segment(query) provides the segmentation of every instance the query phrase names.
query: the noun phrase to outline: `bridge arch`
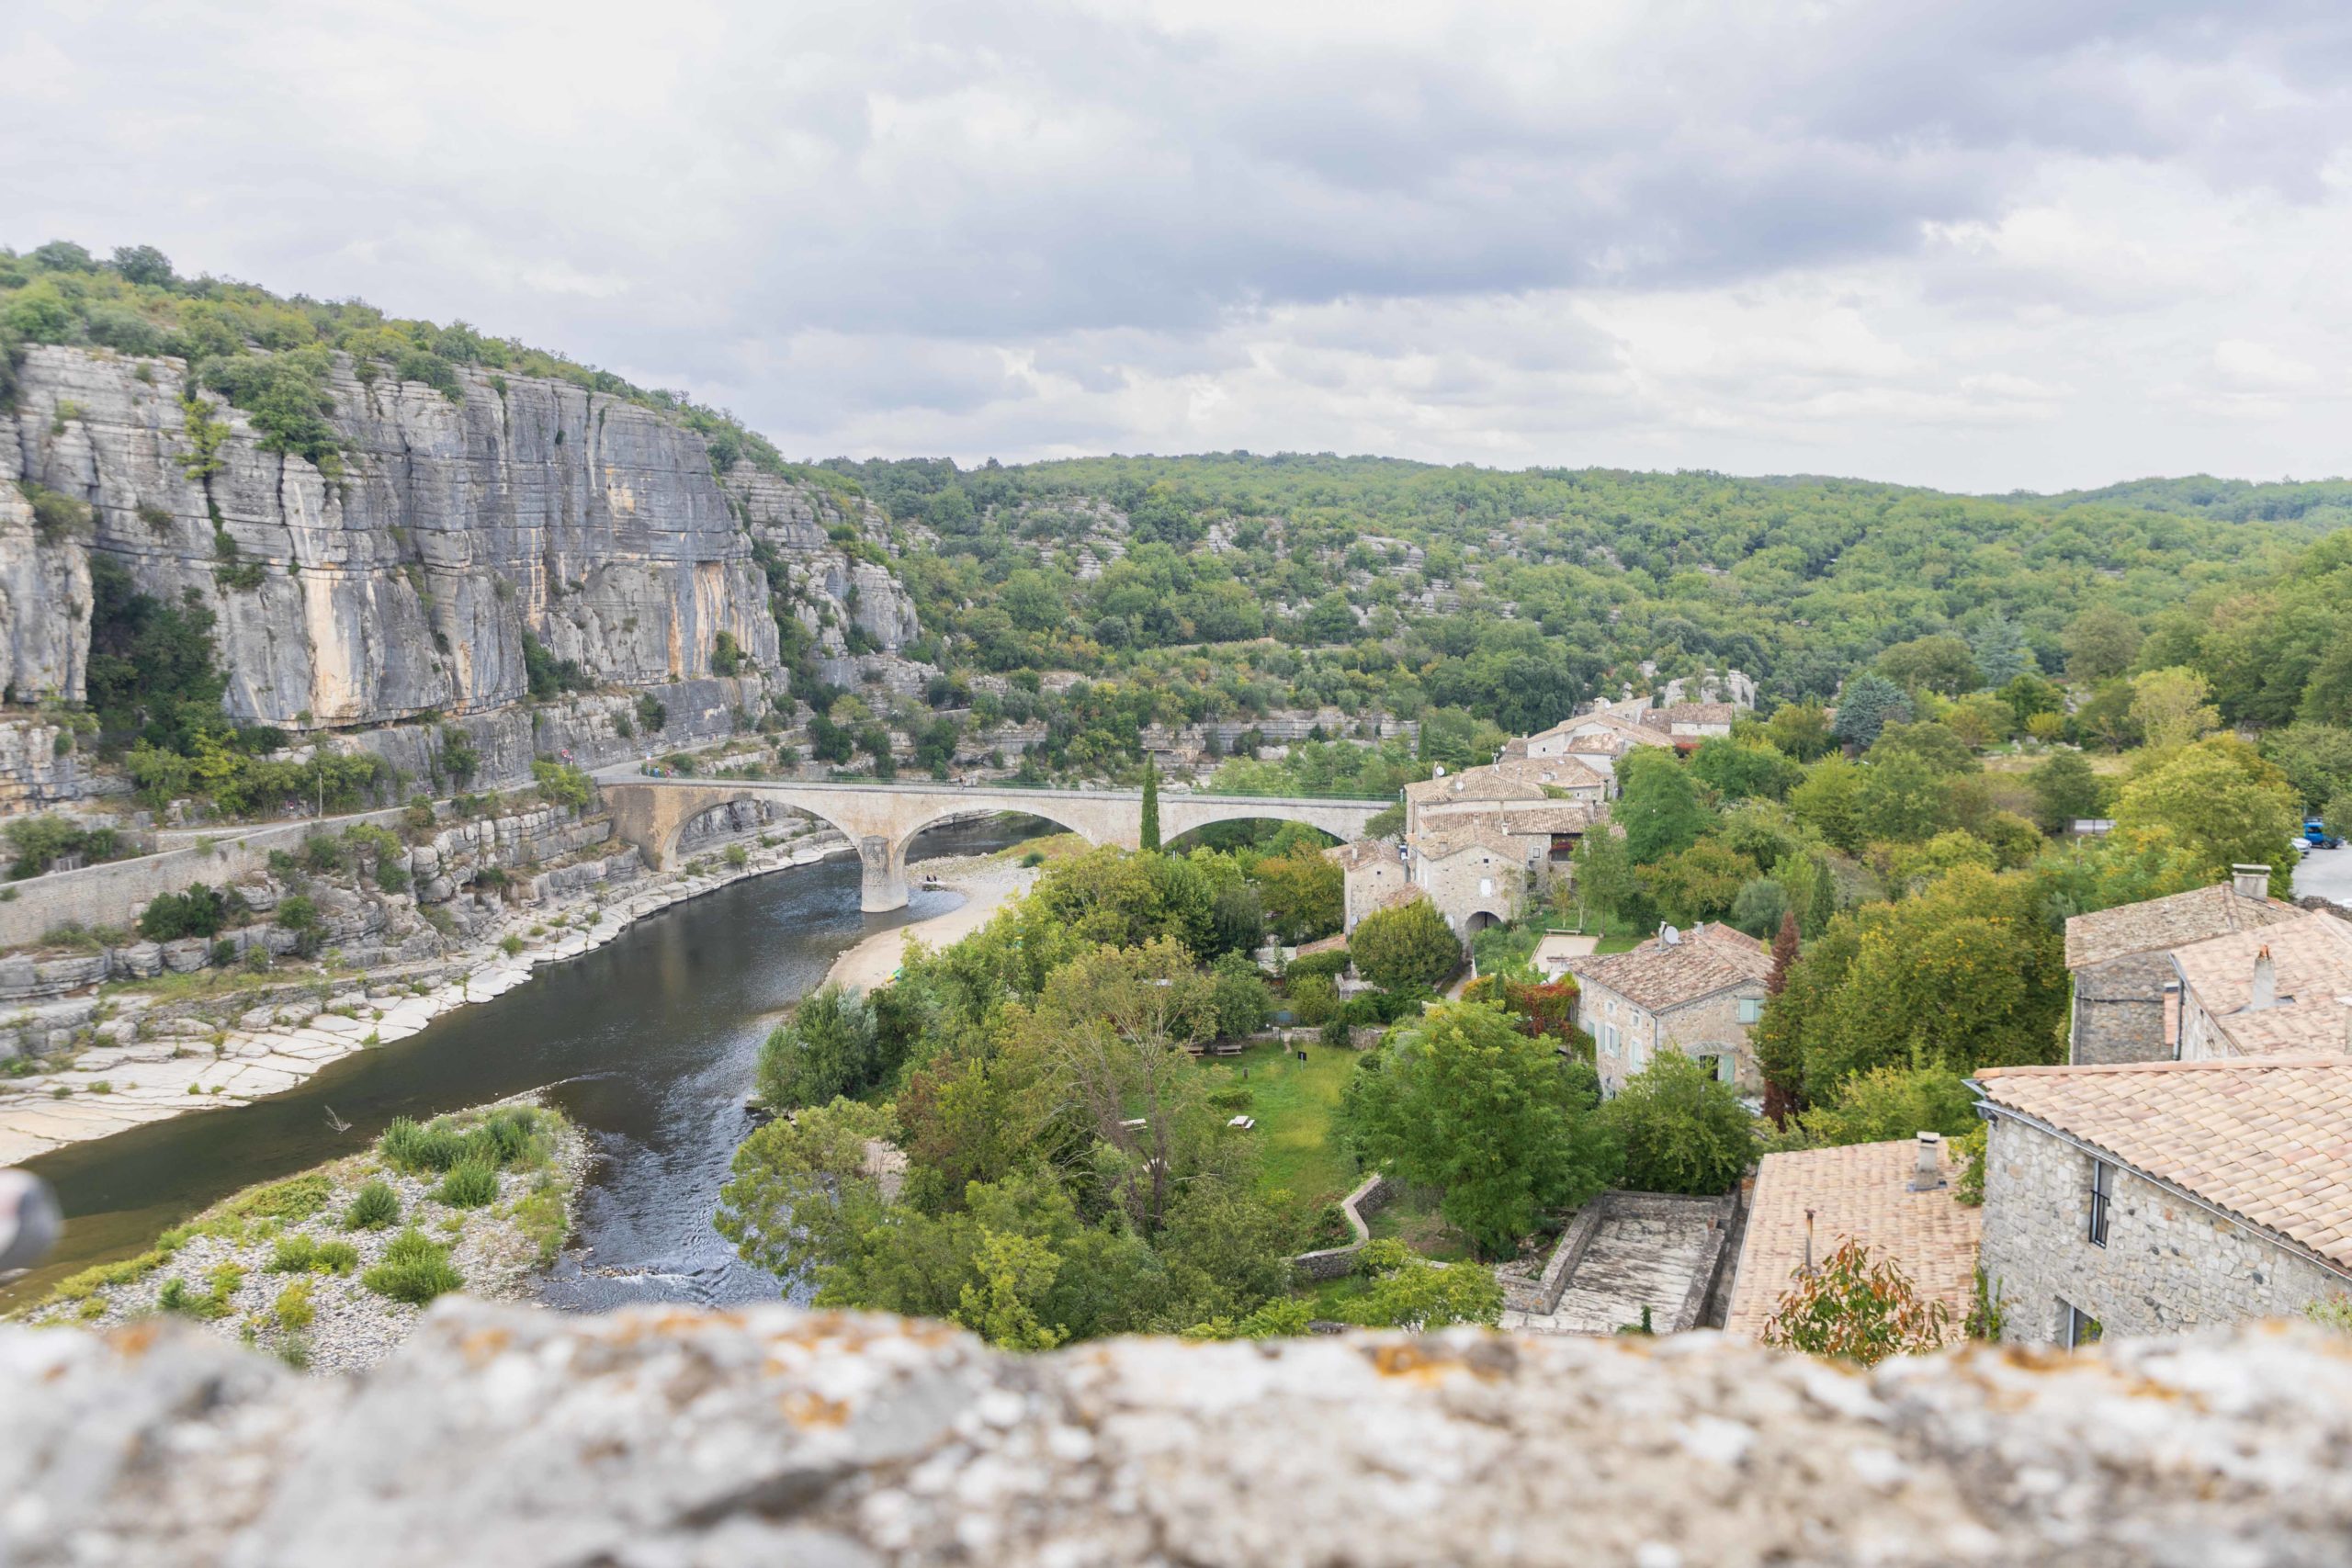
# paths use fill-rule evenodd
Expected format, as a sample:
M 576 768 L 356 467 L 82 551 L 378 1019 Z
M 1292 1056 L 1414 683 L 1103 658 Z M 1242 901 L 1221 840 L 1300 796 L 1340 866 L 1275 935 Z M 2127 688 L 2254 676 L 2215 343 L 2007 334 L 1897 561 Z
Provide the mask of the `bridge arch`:
M 671 863 L 684 824 L 714 807 L 746 798 L 768 800 L 814 816 L 840 832 L 858 850 L 862 864 L 861 908 L 872 913 L 899 908 L 907 902 L 906 853 L 918 833 L 953 817 L 983 812 L 1012 812 L 1039 817 L 1078 834 L 1091 843 L 1136 848 L 1140 834 L 1140 794 L 1134 791 L 966 787 L 947 785 L 624 778 L 602 785 L 618 840 L 634 845 L 657 870 Z M 1344 840 L 1360 835 L 1366 821 L 1390 802 L 1205 795 L 1169 792 L 1160 797 L 1161 827 L 1166 839 L 1216 822 L 1250 818 L 1300 821 Z

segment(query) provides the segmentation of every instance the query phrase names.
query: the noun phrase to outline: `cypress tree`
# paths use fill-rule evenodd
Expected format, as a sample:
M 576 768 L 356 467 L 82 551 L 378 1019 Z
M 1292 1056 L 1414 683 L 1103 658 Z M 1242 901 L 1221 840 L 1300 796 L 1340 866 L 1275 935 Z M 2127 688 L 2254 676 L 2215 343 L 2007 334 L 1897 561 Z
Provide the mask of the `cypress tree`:
M 1158 774 L 1156 764 L 1148 761 L 1142 787 L 1140 844 L 1142 851 L 1158 852 L 1161 848 L 1159 809 Z

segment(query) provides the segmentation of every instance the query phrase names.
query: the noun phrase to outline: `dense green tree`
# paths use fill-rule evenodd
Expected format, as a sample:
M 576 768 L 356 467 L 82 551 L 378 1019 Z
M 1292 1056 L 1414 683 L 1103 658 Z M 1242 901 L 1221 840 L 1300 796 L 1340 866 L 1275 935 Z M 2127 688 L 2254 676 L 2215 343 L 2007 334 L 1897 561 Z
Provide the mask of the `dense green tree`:
M 1668 919 L 1682 926 L 1729 917 L 1742 890 L 1759 876 L 1756 863 L 1712 837 L 1663 858 L 1648 870 L 1645 877 L 1651 895 Z
M 2233 863 L 2270 864 L 2274 894 L 2288 897 L 2297 854 L 2292 842 L 2302 821 L 2301 802 L 2284 774 L 2245 740 L 2219 735 L 2178 749 L 2169 759 L 2125 784 L 2116 797 L 2112 817 L 2120 832 L 2165 832 L 2203 868 L 2206 881 L 2222 880 Z
M 1918 638 L 1886 649 L 1877 661 L 1878 672 L 1907 693 L 1930 692 L 1951 696 L 1983 684 L 1974 653 L 1966 641 L 1955 637 L 1939 634 Z M 1850 699 L 1851 682 L 1849 696 L 1841 699 L 1840 713 Z M 1860 739 L 1849 733 L 1847 739 Z
M 1635 864 L 1650 865 L 1671 853 L 1689 848 L 1712 824 L 1713 818 L 1701 799 L 1698 784 L 1673 752 L 1663 748 L 1640 747 L 1620 759 L 1616 766 L 1621 793 L 1611 810 L 1612 821 L 1623 830 L 1626 852 Z
M 1577 1205 L 1611 1183 L 1621 1165 L 1618 1148 L 1596 1115 L 1597 1085 L 1589 1068 L 1557 1055 L 1550 1042 L 1523 1035 L 1498 1009 L 1475 1002 L 1434 1006 L 1418 1021 L 1399 1027 L 1350 1083 L 1340 1110 L 1344 1127 L 1365 1162 L 1442 1193 L 1440 1211 L 1487 1257 L 1507 1255 L 1549 1214 Z
M 1885 676 L 1864 673 L 1849 682 L 1840 695 L 1833 729 L 1838 738 L 1865 750 L 1873 745 L 1887 723 L 1908 721 L 1912 707 L 1900 686 Z
M 2060 750 L 2037 764 L 2028 776 L 2036 802 L 2036 820 L 2042 830 L 2054 836 L 2064 832 L 2073 819 L 2099 818 L 2106 795 L 2106 787 L 2081 751 Z
M 1844 1082 L 1829 1103 L 1804 1111 L 1777 1142 L 1791 1148 L 1907 1139 L 1925 1130 L 1953 1138 L 1970 1133 L 1979 1124 L 1974 1098 L 1959 1072 L 1937 1063 L 1925 1066 L 1878 1067 Z
M 1692 776 L 1725 801 L 1759 797 L 1780 800 L 1803 778 L 1804 770 L 1773 747 L 1717 737 L 1702 740 L 1693 752 L 1689 766 Z
M 1663 1049 L 1601 1109 L 1602 1122 L 1623 1148 L 1623 1183 L 1633 1190 L 1713 1195 L 1729 1190 L 1757 1156 L 1757 1125 L 1732 1085 L 1721 1081 L 1699 1061 L 1673 1048 Z
M 2064 639 L 2068 680 L 2081 686 L 2092 686 L 2127 672 L 2135 660 L 2143 634 L 2136 618 L 2109 606 L 2093 606 L 2079 613 L 2069 625 Z
M 2000 689 L 2032 669 L 2033 660 L 2021 627 L 1996 610 L 1979 624 L 1968 639 L 1979 686 Z
M 803 998 L 787 1020 L 772 1032 L 761 1049 L 756 1076 L 760 1096 L 772 1108 L 782 1110 L 824 1104 L 837 1098 L 860 1096 L 876 1086 L 896 1065 L 877 1058 L 874 1010 L 858 993 L 827 984 Z
M 1360 921 L 1349 938 L 1349 949 L 1358 971 L 1374 984 L 1389 988 L 1436 986 L 1462 964 L 1462 943 L 1430 900 L 1417 897 L 1398 906 L 1374 912 Z

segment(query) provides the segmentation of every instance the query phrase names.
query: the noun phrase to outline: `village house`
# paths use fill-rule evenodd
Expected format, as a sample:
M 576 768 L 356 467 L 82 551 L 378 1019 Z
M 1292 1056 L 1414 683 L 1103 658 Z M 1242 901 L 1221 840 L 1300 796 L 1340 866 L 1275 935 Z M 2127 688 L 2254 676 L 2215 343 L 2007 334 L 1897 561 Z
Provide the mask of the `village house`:
M 1681 703 L 1645 710 L 1638 721 L 1645 726 L 1665 732 L 1674 742 L 1694 744 L 1707 738 L 1728 738 L 1742 709 L 1731 703 Z
M 2065 923 L 2065 956 L 2073 985 L 2068 1060 L 2076 1065 L 2173 1059 L 2178 1036 L 2168 1018 L 2167 998 L 2180 980 L 2174 952 L 2219 938 L 2306 918 L 2304 910 L 2267 896 L 2268 866 L 2237 866 L 2229 883 L 2074 917 Z
M 2167 1004 L 2167 1039 L 2177 1060 L 2193 1061 L 2238 1056 L 2342 1053 L 2352 1047 L 2352 925 L 2331 913 L 2298 911 L 2293 919 L 2178 948 L 2170 954 L 2176 981 Z
M 1411 883 L 1424 892 L 1454 931 L 1464 938 L 1485 926 L 1515 920 L 1544 884 L 1552 845 L 1549 833 L 1522 829 L 1514 820 L 1497 815 L 1442 818 L 1408 840 Z
M 2352 1295 L 2352 1057 L 2335 1055 L 1979 1070 L 1972 1083 L 1989 1125 L 1981 1262 L 2004 1307 L 2004 1339 L 2076 1346 L 2110 1335 L 2171 1334 L 2252 1317 L 2296 1314 L 2313 1302 Z
M 1958 1201 L 1958 1163 L 1938 1134 L 1924 1132 L 1916 1138 L 1773 1153 L 1760 1160 L 1724 1324 L 1726 1331 L 1759 1337 L 1785 1292 L 1848 1239 L 1865 1246 L 1876 1260 L 1894 1262 L 1910 1279 L 1921 1301 L 1944 1304 L 1956 1337 L 1971 1307 L 1983 1218 L 1983 1209 Z
M 1329 848 L 1323 852 L 1340 866 L 1343 875 L 1343 931 L 1351 932 L 1364 917 L 1387 905 L 1396 894 L 1411 889 L 1412 880 L 1401 841 L 1390 839 L 1364 839 Z
M 1595 1039 L 1598 1069 L 1604 1096 L 1613 1096 L 1662 1049 L 1678 1049 L 1707 1064 L 1720 1080 L 1759 1092 L 1763 1082 L 1749 1040 L 1761 1013 L 1772 962 L 1765 944 L 1722 924 L 1702 924 L 1684 934 L 1666 926 L 1657 936 L 1625 953 L 1572 957 L 1562 967 L 1580 987 L 1574 1021 Z

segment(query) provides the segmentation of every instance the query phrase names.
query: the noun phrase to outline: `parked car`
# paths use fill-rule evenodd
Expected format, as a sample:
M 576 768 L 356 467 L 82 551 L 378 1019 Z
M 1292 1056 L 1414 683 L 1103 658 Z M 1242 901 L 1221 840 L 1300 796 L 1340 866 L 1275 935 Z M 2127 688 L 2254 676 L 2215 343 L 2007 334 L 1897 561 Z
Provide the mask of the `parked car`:
M 2342 839 L 2326 831 L 2324 822 L 2317 818 L 2310 818 L 2303 823 L 2302 838 L 2310 848 L 2332 850 L 2341 848 L 2343 844 Z

